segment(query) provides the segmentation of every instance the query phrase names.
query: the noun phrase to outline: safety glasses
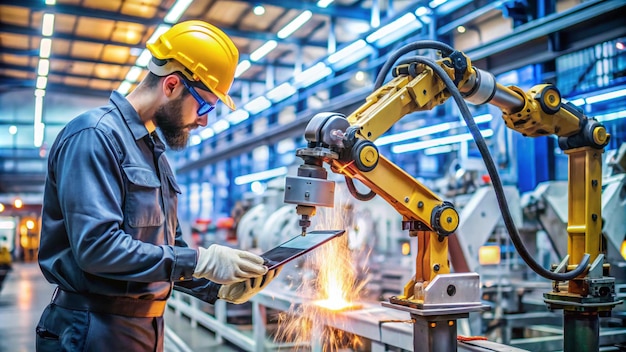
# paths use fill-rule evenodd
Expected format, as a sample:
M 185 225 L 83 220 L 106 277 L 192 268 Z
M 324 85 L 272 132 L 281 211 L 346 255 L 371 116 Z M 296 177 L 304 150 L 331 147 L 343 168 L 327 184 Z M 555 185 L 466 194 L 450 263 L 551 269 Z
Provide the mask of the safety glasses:
M 197 115 L 199 116 L 203 116 L 207 114 L 212 111 L 215 107 L 216 106 L 212 105 L 203 99 L 195 89 L 187 83 L 185 79 L 181 79 L 181 81 L 191 94 L 198 103 L 200 105 L 197 111 Z

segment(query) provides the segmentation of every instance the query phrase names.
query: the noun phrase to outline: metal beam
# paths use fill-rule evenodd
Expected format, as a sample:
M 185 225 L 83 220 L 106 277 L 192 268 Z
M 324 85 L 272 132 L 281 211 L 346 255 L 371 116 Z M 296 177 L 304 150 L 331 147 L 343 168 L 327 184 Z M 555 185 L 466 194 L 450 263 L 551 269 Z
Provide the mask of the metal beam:
M 323 15 L 332 17 L 345 18 L 369 21 L 371 16 L 371 11 L 358 6 L 344 6 L 333 3 L 326 8 L 320 8 L 311 2 L 286 0 L 262 0 L 258 1 L 252 0 L 250 1 L 246 0 L 241 2 L 249 3 L 252 7 L 260 3 L 289 9 L 308 10 L 315 14 Z
M 493 10 L 497 9 L 501 6 L 507 1 L 503 0 L 498 0 L 485 5 L 475 10 L 452 21 L 448 22 L 440 27 L 437 31 L 437 35 L 441 36 L 446 34 L 451 31 L 456 29 L 459 26 L 464 25 Z
M 478 48 L 464 52 L 473 60 L 477 60 L 487 58 L 492 55 L 499 54 L 519 46 L 550 34 L 555 33 L 589 20 L 611 13 L 617 14 L 626 7 L 626 3 L 622 0 L 592 0 L 580 4 L 568 10 L 538 19 L 516 28 L 514 32 L 491 42 L 482 44 Z

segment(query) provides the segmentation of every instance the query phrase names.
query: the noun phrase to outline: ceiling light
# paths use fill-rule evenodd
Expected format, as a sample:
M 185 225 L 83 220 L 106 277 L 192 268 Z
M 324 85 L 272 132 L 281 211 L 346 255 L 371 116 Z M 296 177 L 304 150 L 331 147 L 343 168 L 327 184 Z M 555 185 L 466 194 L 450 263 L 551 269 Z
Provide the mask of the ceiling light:
M 427 8 L 423 6 L 420 6 L 417 10 L 416 8 L 415 14 L 420 17 L 423 16 L 428 15 L 430 12 L 431 11 Z
M 219 120 L 212 125 L 211 127 L 215 133 L 216 134 L 218 134 L 228 129 L 230 126 L 229 122 L 223 119 L 221 120 Z
M 358 71 L 355 75 L 355 80 L 359 81 L 360 82 L 364 80 L 365 78 L 365 73 L 362 71 Z
M 9 132 L 11 135 L 15 135 L 16 134 L 18 129 L 17 126 L 13 125 L 12 124 L 9 128 Z
M 148 49 L 144 49 L 139 56 L 136 61 L 135 64 L 140 67 L 146 67 L 151 59 L 152 59 L 152 56 Z
M 427 155 L 435 155 L 439 154 L 448 153 L 454 150 L 453 146 L 451 145 L 446 145 L 442 146 L 432 147 L 424 150 L 424 154 Z
M 447 1 L 448 0 L 432 0 L 434 1 L 430 1 L 429 5 L 431 8 L 435 8 L 441 5 Z
M 408 131 L 381 137 L 374 142 L 378 146 L 401 142 L 407 140 L 444 132 L 454 128 L 465 126 L 465 121 L 455 121 L 429 126 Z M 472 118 L 476 124 L 488 122 L 492 120 L 493 118 L 491 114 L 480 115 Z
M 319 0 L 316 5 L 321 8 L 325 8 L 333 2 L 335 0 Z
M 41 76 L 47 76 L 49 72 L 49 60 L 47 59 L 41 59 L 39 60 L 38 71 L 38 75 Z
M 270 52 L 277 47 L 277 42 L 274 40 L 269 40 L 260 47 L 254 51 L 250 54 L 250 60 L 254 61 L 258 61 L 259 60 L 265 56 Z
M 336 52 L 332 54 L 328 57 L 328 62 L 333 64 L 351 55 L 356 51 L 361 49 L 367 46 L 367 44 L 364 40 L 360 39 L 356 41 Z
M 302 72 L 294 77 L 294 83 L 299 87 L 307 87 L 332 74 L 333 70 L 322 62 L 320 62 L 315 65 Z
M 120 85 L 117 90 L 120 94 L 124 95 L 128 93 L 130 90 L 132 86 L 131 82 L 124 80 Z
M 167 15 L 165 16 L 163 21 L 166 23 L 176 23 L 180 19 L 182 15 L 187 9 L 194 0 L 177 0 L 175 4 L 171 7 Z
M 259 113 L 260 112 L 268 108 L 272 105 L 271 101 L 269 100 L 264 96 L 260 96 L 252 100 L 244 105 L 244 109 L 248 111 L 253 114 Z
M 36 88 L 39 89 L 45 89 L 47 84 L 47 77 L 43 76 L 39 76 L 37 79 L 36 84 Z
M 394 21 L 380 28 L 366 37 L 367 43 L 372 43 L 376 42 L 380 46 L 387 45 L 418 29 L 422 26 L 413 13 L 408 13 Z
M 48 5 L 54 5 L 56 4 L 56 0 L 45 0 L 45 4 Z
M 35 97 L 41 97 L 45 96 L 45 90 L 40 89 L 36 89 L 34 93 Z
M 235 78 L 237 78 L 251 67 L 251 64 L 249 60 L 242 60 L 237 66 L 235 73 Z
M 192 146 L 200 144 L 202 142 L 202 138 L 198 135 L 196 134 L 194 134 L 190 136 L 189 141 L 190 146 Z
M 620 89 L 622 90 L 618 90 L 606 93 L 588 97 L 585 99 L 587 104 L 592 104 L 609 100 L 616 98 L 620 98 L 626 96 L 626 89 Z
M 202 129 L 199 132 L 200 137 L 204 140 L 209 138 L 215 135 L 215 133 L 212 128 L 207 127 Z
M 309 20 L 310 20 L 312 16 L 312 11 L 306 10 L 299 15 L 290 22 L 279 31 L 278 30 L 277 36 L 282 39 L 284 39 L 288 37 L 292 34 L 297 30 Z
M 457 27 L 457 32 L 460 33 L 464 33 L 466 32 L 466 28 L 463 26 L 461 25 Z
M 147 43 L 153 43 L 164 33 L 172 27 L 169 25 L 162 24 L 160 25 L 159 25 L 151 36 L 148 40 Z
M 2 212 L 6 209 L 5 208 L 4 204 L 0 203 L 0 212 Z M 6 221 L 4 222 L 0 222 L 0 228 L 3 229 L 7 229 L 3 227 L 3 223 L 6 223 Z M 14 228 L 14 224 L 13 227 L 8 228 L 8 229 L 12 229 Z
M 49 58 L 49 57 L 51 53 L 51 39 L 49 38 L 42 38 L 40 42 L 40 57 L 43 58 Z
M 399 145 L 394 146 L 391 148 L 392 152 L 397 154 L 402 153 L 413 151 L 420 150 L 433 147 L 462 142 L 474 139 L 470 133 L 466 133 L 464 134 L 456 135 L 429 140 Z M 481 135 L 484 137 L 489 137 L 493 135 L 493 129 L 481 130 Z
M 239 109 L 229 114 L 226 118 L 229 122 L 233 125 L 237 124 L 249 118 L 250 113 L 248 111 L 241 109 Z
M 264 14 L 265 13 L 265 9 L 262 5 L 258 5 L 253 8 L 253 13 L 258 16 L 260 16 Z
M 42 28 L 42 35 L 45 36 L 50 36 L 53 34 L 54 28 L 54 21 L 55 15 L 51 13 L 46 13 L 43 15 Z
M 268 99 L 275 103 L 283 100 L 291 96 L 296 93 L 296 89 L 292 85 L 287 82 L 285 82 L 269 91 L 266 95 Z
M 288 170 L 285 166 L 277 168 L 268 170 L 260 172 L 239 176 L 234 179 L 234 183 L 237 185 L 241 185 L 249 183 L 256 181 L 259 181 L 276 177 L 286 175 Z
M 13 203 L 14 207 L 20 209 L 18 208 L 22 208 L 23 204 L 23 202 L 20 198 L 16 198 Z
M 138 79 L 143 70 L 142 68 L 135 66 L 133 66 L 128 72 L 126 76 L 125 80 L 131 82 L 136 82 Z

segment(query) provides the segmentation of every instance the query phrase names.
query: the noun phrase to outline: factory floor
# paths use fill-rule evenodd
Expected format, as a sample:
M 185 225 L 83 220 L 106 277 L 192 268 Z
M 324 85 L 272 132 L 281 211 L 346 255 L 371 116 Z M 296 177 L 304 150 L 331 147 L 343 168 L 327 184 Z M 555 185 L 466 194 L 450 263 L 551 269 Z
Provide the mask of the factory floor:
M 0 293 L 0 352 L 31 352 L 35 350 L 35 329 L 41 313 L 49 302 L 54 289 L 53 285 L 49 284 L 42 275 L 37 264 L 33 263 L 15 263 L 3 283 Z M 167 332 L 165 337 L 164 346 L 166 352 L 173 352 L 182 351 L 186 352 L 195 351 L 231 352 L 242 351 L 235 347 L 228 346 L 217 343 L 210 332 L 200 327 L 192 328 L 185 318 L 177 316 L 168 308 L 165 315 L 166 327 Z

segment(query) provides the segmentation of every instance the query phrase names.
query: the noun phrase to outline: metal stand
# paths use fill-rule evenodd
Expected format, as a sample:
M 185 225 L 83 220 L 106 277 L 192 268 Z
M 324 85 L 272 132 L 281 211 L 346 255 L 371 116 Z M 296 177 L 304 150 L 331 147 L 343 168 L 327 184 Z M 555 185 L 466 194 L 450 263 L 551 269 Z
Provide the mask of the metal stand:
M 414 351 L 435 352 L 452 352 L 457 351 L 457 319 L 467 318 L 470 312 L 490 310 L 490 307 L 481 303 L 480 298 L 479 276 L 475 273 L 463 273 L 459 274 L 443 274 L 436 276 L 432 282 L 424 288 L 422 295 L 423 299 L 418 301 L 402 299 L 395 297 L 390 298 L 390 302 L 383 302 L 382 306 L 409 312 L 414 323 L 413 336 Z

